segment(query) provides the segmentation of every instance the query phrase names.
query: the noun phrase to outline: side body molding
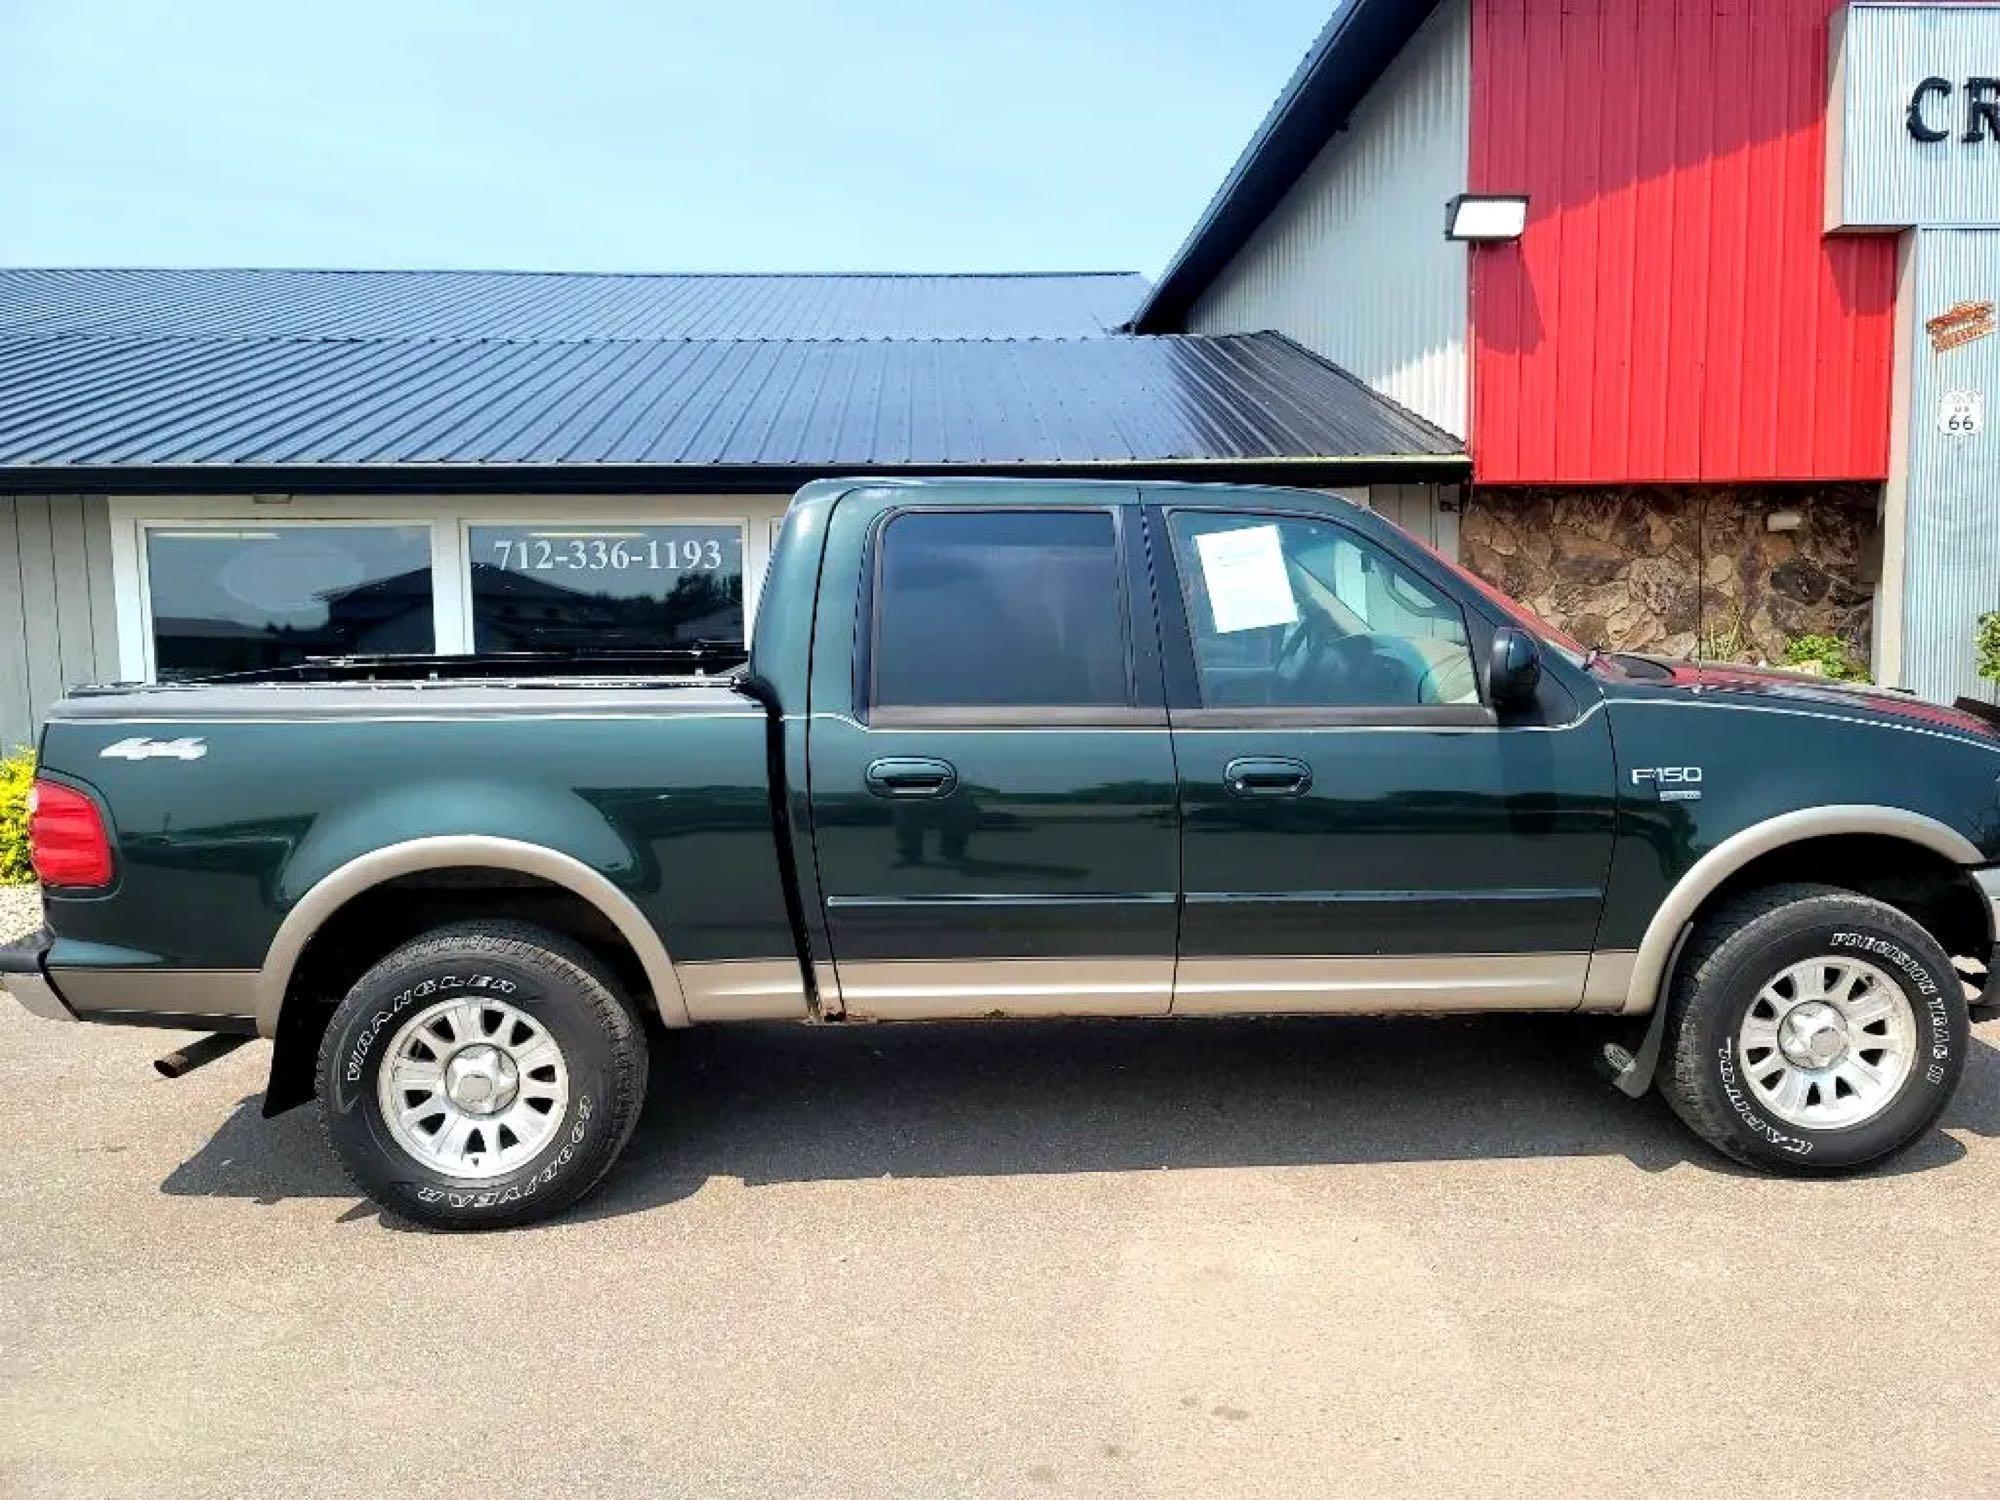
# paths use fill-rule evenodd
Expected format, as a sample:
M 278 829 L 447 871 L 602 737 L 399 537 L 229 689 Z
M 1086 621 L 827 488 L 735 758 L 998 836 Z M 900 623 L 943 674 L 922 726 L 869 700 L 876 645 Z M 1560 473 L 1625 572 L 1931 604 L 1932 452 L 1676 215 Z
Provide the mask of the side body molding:
M 370 888 L 399 877 L 437 869 L 475 867 L 514 871 L 562 886 L 597 908 L 628 942 L 641 963 L 665 1025 L 681 1028 L 690 1024 L 686 1002 L 674 965 L 657 931 L 635 904 L 605 876 L 573 857 L 538 844 L 490 836 L 456 835 L 419 838 L 370 852 L 342 865 L 313 886 L 283 920 L 258 974 L 256 989 L 258 1035 L 275 1037 L 279 1015 L 296 963 L 311 938 L 342 905 Z
M 1731 876 L 1758 857 L 1785 846 L 1817 837 L 1861 834 L 1882 835 L 1918 845 L 1962 865 L 1976 865 L 1983 859 L 1980 850 L 1959 832 L 1934 819 L 1902 809 L 1871 805 L 1835 805 L 1797 810 L 1755 824 L 1728 837 L 1702 857 L 1674 885 L 1647 927 L 1634 964 L 1622 1013 L 1646 1013 L 1654 1008 L 1680 933 L 1704 901 Z

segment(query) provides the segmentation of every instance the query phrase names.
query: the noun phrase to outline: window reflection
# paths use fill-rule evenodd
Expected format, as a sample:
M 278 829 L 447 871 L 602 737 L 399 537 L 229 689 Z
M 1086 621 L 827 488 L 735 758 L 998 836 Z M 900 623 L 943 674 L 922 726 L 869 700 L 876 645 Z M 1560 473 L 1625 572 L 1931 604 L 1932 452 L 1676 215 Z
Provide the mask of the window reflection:
M 1129 700 L 1116 533 L 1108 512 L 1082 509 L 1014 512 L 911 512 L 896 517 L 884 530 L 874 637 L 874 702 L 883 706 L 1121 706 Z
M 153 528 L 145 534 L 156 672 L 162 680 L 281 667 L 315 656 L 429 652 L 435 649 L 429 528 L 421 526 L 352 526 L 319 523 L 232 528 Z
M 740 644 L 744 637 L 741 530 L 735 526 L 668 525 L 608 527 L 538 526 L 472 526 L 468 532 L 476 652 L 661 649 L 706 641 Z

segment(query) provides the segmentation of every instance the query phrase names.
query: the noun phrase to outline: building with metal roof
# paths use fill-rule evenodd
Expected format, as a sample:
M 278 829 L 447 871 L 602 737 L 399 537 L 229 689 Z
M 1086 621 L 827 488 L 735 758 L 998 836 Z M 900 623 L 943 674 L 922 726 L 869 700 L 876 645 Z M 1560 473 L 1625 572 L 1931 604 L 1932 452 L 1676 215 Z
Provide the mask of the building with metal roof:
M 640 541 L 649 559 L 716 559 L 747 621 L 775 520 L 800 482 L 856 472 L 1241 479 L 1334 488 L 1373 505 L 1587 640 L 1616 647 L 1778 660 L 1801 638 L 1835 636 L 1882 677 L 1938 697 L 1997 691 L 1977 678 L 1971 622 L 2000 601 L 1983 420 L 1999 206 L 1979 167 L 1989 123 L 1976 90 L 2000 11 L 1985 5 L 1778 0 L 1726 14 L 1629 0 L 1344 0 L 1313 43 L 1156 284 L 1134 274 L 804 276 L 202 270 L 0 270 L 0 739 L 17 738 L 67 681 L 177 671 L 173 629 L 203 658 L 321 639 L 319 596 L 392 579 L 431 580 L 430 650 L 476 650 L 489 606 L 474 580 L 558 545 Z M 526 590 L 498 590 L 513 641 L 534 637 Z M 662 564 L 630 587 L 663 587 L 687 570 Z
M 1136 330 L 1161 335 L 1283 332 L 1468 444 L 1473 463 L 1456 522 L 1462 561 L 1589 642 L 1627 649 L 1779 661 L 1830 636 L 1879 679 L 1939 699 L 2000 694 L 1978 671 L 1977 620 L 2000 605 L 2000 527 L 1994 526 L 1983 394 L 2000 378 L 1994 307 L 2000 252 L 1991 59 L 2000 48 L 2000 9 L 1990 4 L 1783 0 L 1723 6 L 1616 0 L 1348 0 L 1336 9 L 1133 319 Z
M 344 648 L 468 651 L 560 634 L 555 611 L 532 604 L 535 566 L 576 550 L 629 563 L 590 581 L 606 597 L 660 597 L 662 632 L 746 630 L 778 517 L 801 482 L 839 474 L 965 474 L 1271 480 L 1331 488 L 1425 518 L 1468 463 L 1458 439 L 1279 332 L 1134 334 L 1128 326 L 1151 290 L 1136 274 L 806 276 L 0 269 L 0 742 L 26 736 L 37 709 L 75 681 L 207 671 Z M 355 611 L 331 619 L 326 599 L 360 599 L 394 584 L 394 626 Z M 665 608 L 698 588 L 703 610 Z

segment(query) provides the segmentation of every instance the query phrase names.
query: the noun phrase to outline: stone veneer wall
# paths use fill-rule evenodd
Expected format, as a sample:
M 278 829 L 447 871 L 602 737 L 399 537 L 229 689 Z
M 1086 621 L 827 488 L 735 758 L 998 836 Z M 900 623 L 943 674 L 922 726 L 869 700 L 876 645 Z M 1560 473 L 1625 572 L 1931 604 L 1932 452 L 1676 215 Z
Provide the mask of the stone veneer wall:
M 1879 487 L 1871 484 L 1745 486 L 1475 487 L 1463 505 L 1459 555 L 1466 566 L 1588 644 L 1674 656 L 1696 654 L 1715 659 L 1782 662 L 1788 639 L 1803 634 L 1839 635 L 1859 663 L 1868 658 Z M 1765 517 L 1781 509 L 1801 512 L 1804 524 L 1795 531 L 1770 532 Z

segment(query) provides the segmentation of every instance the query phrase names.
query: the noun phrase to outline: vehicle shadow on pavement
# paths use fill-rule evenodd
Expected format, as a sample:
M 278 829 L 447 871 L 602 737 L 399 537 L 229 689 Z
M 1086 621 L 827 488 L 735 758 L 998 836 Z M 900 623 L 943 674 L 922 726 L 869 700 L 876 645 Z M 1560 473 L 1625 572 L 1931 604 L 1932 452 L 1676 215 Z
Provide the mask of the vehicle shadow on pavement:
M 1691 1137 L 1657 1097 L 1631 1102 L 1589 1068 L 1591 1049 L 1612 1030 L 1578 1017 L 1499 1016 L 1447 1019 L 1284 1018 L 1239 1020 L 1002 1022 L 825 1028 L 741 1025 L 654 1035 L 649 1101 L 631 1144 L 601 1190 L 564 1219 L 594 1219 L 646 1210 L 691 1195 L 712 1177 L 740 1178 L 746 1185 L 805 1181 L 1618 1155 L 1648 1173 L 1686 1163 L 1728 1174 L 1742 1171 Z M 272 1201 L 301 1196 L 357 1200 L 323 1143 L 311 1107 L 266 1122 L 255 1096 L 243 1100 L 211 1140 L 162 1183 L 163 1192 Z M 1966 1152 L 1945 1130 L 2000 1138 L 2000 1053 L 1975 1036 L 1962 1086 L 1937 1130 L 1884 1170 L 1897 1174 L 1947 1166 Z

